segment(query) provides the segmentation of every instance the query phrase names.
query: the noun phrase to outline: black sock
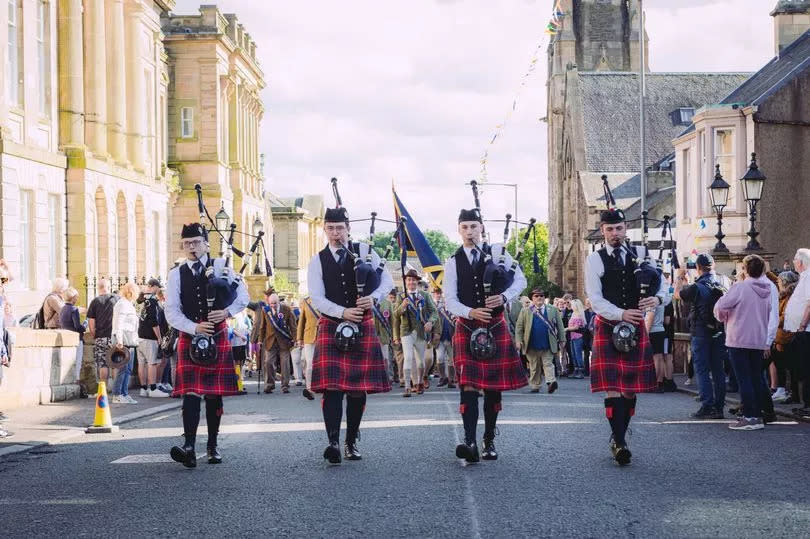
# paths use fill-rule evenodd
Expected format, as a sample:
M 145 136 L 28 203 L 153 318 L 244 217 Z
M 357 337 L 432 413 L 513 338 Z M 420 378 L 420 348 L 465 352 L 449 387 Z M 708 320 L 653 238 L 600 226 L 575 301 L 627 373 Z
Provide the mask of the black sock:
M 209 449 L 213 449 L 217 447 L 217 438 L 222 416 L 224 412 L 222 397 L 220 396 L 205 396 L 206 408 L 206 415 L 208 435 L 207 448 Z
M 343 399 L 343 392 L 337 391 L 326 391 L 323 396 L 322 407 L 324 421 L 328 437 L 330 444 L 335 444 L 339 443 L 340 425 L 342 417 Z
M 501 409 L 502 393 L 499 391 L 484 391 L 484 415 L 485 421 L 484 438 L 485 440 L 494 438 L 498 414 Z
M 629 398 L 624 397 L 625 404 L 624 417 L 624 426 L 625 434 L 628 427 L 632 417 L 635 413 L 637 399 L 636 395 L 635 397 Z
M 352 443 L 356 441 L 357 436 L 359 429 L 366 402 L 366 393 L 356 397 L 348 394 L 346 396 L 346 416 L 347 422 L 346 441 Z
M 201 397 L 187 394 L 183 396 L 182 413 L 185 441 L 187 445 L 193 446 L 195 443 L 197 430 L 200 417 Z
M 604 402 L 606 415 L 611 426 L 614 442 L 619 445 L 623 445 L 625 442 L 624 436 L 627 428 L 625 421 L 625 399 L 622 397 L 611 397 L 605 399 Z
M 147 385 L 142 385 L 139 387 L 143 390 L 146 390 L 147 389 Z
M 475 443 L 476 439 L 476 431 L 479 414 L 478 400 L 479 394 L 477 390 L 471 391 L 460 391 L 460 412 L 462 416 L 465 434 L 465 443 L 470 444 Z
M 156 384 L 151 384 L 149 388 L 151 392 L 152 391 L 155 391 L 157 388 Z

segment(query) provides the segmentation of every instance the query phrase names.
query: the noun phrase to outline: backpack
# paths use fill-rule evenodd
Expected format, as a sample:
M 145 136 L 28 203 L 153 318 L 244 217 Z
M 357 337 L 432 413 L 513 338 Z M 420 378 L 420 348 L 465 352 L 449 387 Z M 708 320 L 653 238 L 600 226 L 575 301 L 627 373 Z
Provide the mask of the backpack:
M 714 307 L 721 297 L 727 293 L 727 288 L 717 281 L 713 280 L 696 283 L 708 289 L 708 302 L 705 303 L 702 308 L 698 306 L 698 301 L 695 302 L 695 309 L 698 313 L 698 320 L 704 324 L 708 329 L 714 333 L 721 333 L 724 329 L 724 324 L 718 320 L 714 315 Z

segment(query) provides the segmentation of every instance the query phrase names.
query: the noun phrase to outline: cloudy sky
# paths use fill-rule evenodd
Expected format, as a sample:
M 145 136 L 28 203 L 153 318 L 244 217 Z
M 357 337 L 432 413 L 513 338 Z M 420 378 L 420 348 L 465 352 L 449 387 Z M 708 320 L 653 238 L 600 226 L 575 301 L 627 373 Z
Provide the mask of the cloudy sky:
M 545 28 L 553 0 L 350 0 L 341 3 L 328 0 L 210 0 L 224 12 L 234 12 L 257 43 L 257 53 L 268 84 L 262 95 L 266 108 L 261 133 L 261 150 L 266 156 L 265 172 L 271 190 L 284 197 L 319 192 L 332 205 L 329 177 L 340 178 L 341 193 L 354 218 L 366 217 L 374 209 L 384 218 L 393 215 L 390 192 L 391 180 L 419 226 L 454 233 L 458 208 L 472 206 L 472 196 L 465 182 L 478 177 L 482 153 L 489 149 L 488 181 L 519 184 L 518 216 L 523 220 L 532 215 L 543 221 L 547 218 L 546 145 L 545 103 L 546 97 Z M 755 71 L 773 55 L 772 21 L 768 14 L 777 0 L 644 0 L 650 44 L 650 64 L 652 71 Z M 495 186 L 484 189 L 482 200 L 484 218 L 501 219 L 506 212 L 514 213 L 514 190 Z M 496 125 L 505 118 L 537 45 L 543 45 L 539 66 L 522 91 L 513 117 L 494 145 L 488 146 Z M 196 14 L 198 1 L 178 0 L 175 13 Z

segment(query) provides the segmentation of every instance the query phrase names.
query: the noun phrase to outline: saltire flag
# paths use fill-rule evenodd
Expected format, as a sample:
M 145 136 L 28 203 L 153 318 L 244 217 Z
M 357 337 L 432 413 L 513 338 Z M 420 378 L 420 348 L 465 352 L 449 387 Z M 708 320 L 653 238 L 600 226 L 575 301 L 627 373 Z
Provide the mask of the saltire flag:
M 404 268 L 407 256 L 416 256 L 431 284 L 437 288 L 441 288 L 443 281 L 443 266 L 421 231 L 403 204 L 392 185 L 394 209 L 397 223 L 402 216 L 407 219 L 398 238 L 398 243 L 402 253 L 401 262 Z

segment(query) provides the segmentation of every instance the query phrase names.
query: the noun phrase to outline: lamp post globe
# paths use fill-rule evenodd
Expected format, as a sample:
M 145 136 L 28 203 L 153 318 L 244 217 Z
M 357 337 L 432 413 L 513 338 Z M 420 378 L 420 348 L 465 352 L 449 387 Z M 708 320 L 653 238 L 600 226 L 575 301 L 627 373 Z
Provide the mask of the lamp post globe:
M 715 235 L 717 241 L 713 249 L 716 252 L 728 252 L 728 249 L 722 240 L 725 236 L 722 231 L 722 217 L 724 208 L 727 206 L 730 186 L 722 177 L 719 164 L 716 167 L 716 173 L 713 182 L 708 188 L 712 207 L 717 216 L 717 223 L 718 229 Z
M 747 171 L 741 180 L 744 198 L 748 204 L 750 228 L 747 234 L 750 238 L 745 249 L 747 251 L 759 251 L 763 249 L 757 238 L 759 232 L 755 229 L 757 209 L 757 204 L 761 199 L 766 177 L 759 168 L 756 159 L 756 153 L 751 153 L 751 162 Z

